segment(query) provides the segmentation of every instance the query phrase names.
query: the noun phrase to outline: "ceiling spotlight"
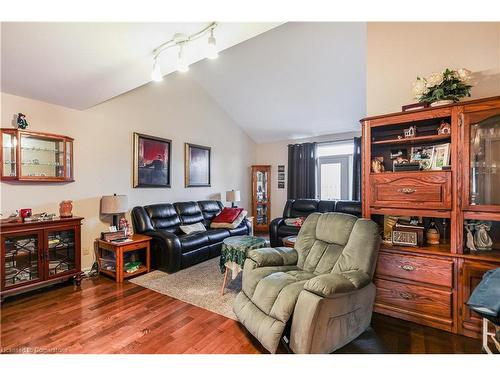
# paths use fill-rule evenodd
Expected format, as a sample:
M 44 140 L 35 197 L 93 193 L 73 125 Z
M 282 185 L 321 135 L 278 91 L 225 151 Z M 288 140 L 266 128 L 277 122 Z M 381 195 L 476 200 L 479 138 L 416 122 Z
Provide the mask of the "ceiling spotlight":
M 190 35 L 179 33 L 174 34 L 172 38 L 166 42 L 165 42 L 152 51 L 153 61 L 153 70 L 150 78 L 154 81 L 162 81 L 163 79 L 159 62 L 159 59 L 162 53 L 171 48 L 179 48 L 177 55 L 177 71 L 182 72 L 187 72 L 189 69 L 189 65 L 184 54 L 184 47 L 188 46 L 192 42 L 210 33 L 206 50 L 206 57 L 210 59 L 214 59 L 218 57 L 218 52 L 216 44 L 216 39 L 214 36 L 214 29 L 219 25 L 215 22 L 211 22 L 199 31 Z
M 216 59 L 218 56 L 218 52 L 216 44 L 216 39 L 214 36 L 214 30 L 212 27 L 211 32 L 211 33 L 208 39 L 207 56 L 207 58 L 212 59 Z
M 179 48 L 178 56 L 177 61 L 177 71 L 182 72 L 187 72 L 189 69 L 189 65 L 186 60 L 184 55 L 183 50 L 184 44 L 181 44 Z
M 152 73 L 151 74 L 151 79 L 154 81 L 159 82 L 163 80 L 163 76 L 162 76 L 160 64 L 158 55 L 154 60 Z

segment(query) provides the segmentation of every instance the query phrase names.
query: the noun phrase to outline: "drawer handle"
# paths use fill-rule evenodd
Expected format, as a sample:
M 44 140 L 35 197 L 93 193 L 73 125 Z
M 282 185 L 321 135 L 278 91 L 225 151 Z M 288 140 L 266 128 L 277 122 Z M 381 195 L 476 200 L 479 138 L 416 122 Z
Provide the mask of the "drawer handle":
M 411 194 L 417 191 L 415 190 L 417 189 L 409 188 L 400 188 L 402 189 L 398 189 L 398 192 L 405 194 Z
M 400 268 L 406 271 L 413 271 L 416 269 L 413 266 L 409 265 L 404 265 L 400 266 Z
M 406 292 L 400 292 L 399 294 L 401 298 L 405 299 L 406 300 L 410 300 L 414 298 L 413 294 Z

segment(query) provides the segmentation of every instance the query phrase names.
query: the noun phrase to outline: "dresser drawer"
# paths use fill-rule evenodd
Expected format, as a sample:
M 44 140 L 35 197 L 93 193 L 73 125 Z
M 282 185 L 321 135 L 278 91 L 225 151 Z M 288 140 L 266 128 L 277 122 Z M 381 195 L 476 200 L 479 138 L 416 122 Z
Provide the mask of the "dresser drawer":
M 453 283 L 453 266 L 454 264 L 452 260 L 440 259 L 408 255 L 385 253 L 380 252 L 378 259 L 376 273 L 379 277 L 387 276 L 425 283 L 452 288 Z
M 376 304 L 382 305 L 388 307 L 394 307 L 408 311 L 444 318 L 452 318 L 452 292 L 450 292 L 414 285 L 394 282 L 376 278 L 374 283 L 377 287 Z
M 451 197 L 452 193 L 451 178 L 451 173 L 446 171 L 424 171 L 420 172 L 401 172 L 372 174 L 370 180 L 370 206 L 377 207 L 412 208 L 439 209 L 451 209 Z

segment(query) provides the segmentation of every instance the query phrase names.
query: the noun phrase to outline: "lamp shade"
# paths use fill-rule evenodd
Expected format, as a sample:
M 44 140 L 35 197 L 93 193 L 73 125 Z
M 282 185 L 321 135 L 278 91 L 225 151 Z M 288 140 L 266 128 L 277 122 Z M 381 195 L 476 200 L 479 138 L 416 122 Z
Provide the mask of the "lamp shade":
M 101 200 L 101 214 L 116 214 L 123 213 L 127 212 L 128 208 L 128 199 L 126 195 L 114 195 L 110 196 L 103 196 Z
M 239 202 L 241 199 L 240 191 L 236 190 L 232 190 L 230 191 L 226 191 L 226 201 L 229 202 Z

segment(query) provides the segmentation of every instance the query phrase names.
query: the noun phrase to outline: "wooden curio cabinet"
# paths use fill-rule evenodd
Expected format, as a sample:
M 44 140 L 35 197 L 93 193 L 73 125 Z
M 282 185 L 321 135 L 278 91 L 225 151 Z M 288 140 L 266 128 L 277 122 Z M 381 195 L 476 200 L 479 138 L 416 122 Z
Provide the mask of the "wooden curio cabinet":
M 65 136 L 14 129 L 1 129 L 1 141 L 0 145 L 1 149 L 0 155 L 2 168 L 1 169 L 1 179 L 5 181 L 10 180 L 24 181 L 59 182 L 69 182 L 74 180 L 73 173 L 73 139 Z
M 270 192 L 271 165 L 256 165 L 252 167 L 252 215 L 254 218 L 254 230 L 257 232 L 264 232 L 268 231 L 270 220 L 271 205 Z
M 500 96 L 411 111 L 370 117 L 362 120 L 363 131 L 362 160 L 363 216 L 379 223 L 384 238 L 379 255 L 375 277 L 377 292 L 374 311 L 467 336 L 478 337 L 481 331 L 481 319 L 468 308 L 466 302 L 486 271 L 500 267 Z M 400 217 L 416 217 L 424 232 L 423 241 L 406 245 L 395 242 L 384 224 L 394 222 Z M 420 170 L 394 171 L 393 162 L 398 157 L 420 162 Z M 476 242 L 477 227 L 484 225 L 492 242 L 483 248 L 471 244 Z M 440 232 L 439 243 L 429 243 L 425 235 L 431 226 Z M 444 163 L 437 163 L 436 156 L 445 155 L 449 151 L 450 155 Z M 442 132 L 443 124 L 447 125 L 449 130 Z M 413 128 L 413 135 L 407 132 Z
M 74 217 L 72 218 L 60 218 L 48 221 L 34 222 L 21 222 L 2 224 L 0 228 L 1 263 L 0 268 L 0 297 L 40 287 L 55 282 L 75 277 L 79 283 L 81 271 L 80 261 L 81 257 L 80 232 L 82 218 Z

